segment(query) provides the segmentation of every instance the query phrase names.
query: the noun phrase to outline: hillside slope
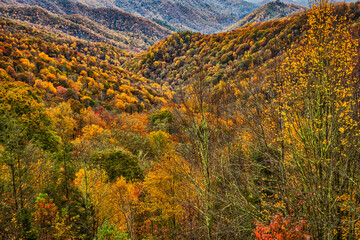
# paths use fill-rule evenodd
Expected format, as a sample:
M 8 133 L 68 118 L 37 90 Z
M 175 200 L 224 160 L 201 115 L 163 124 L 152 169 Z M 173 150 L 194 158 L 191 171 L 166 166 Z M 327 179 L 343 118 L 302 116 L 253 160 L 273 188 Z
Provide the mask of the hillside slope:
M 292 43 L 298 40 L 300 36 L 300 31 L 306 20 L 306 16 L 302 15 L 298 17 L 272 22 L 267 22 L 257 25 L 249 25 L 231 32 L 227 32 L 211 35 L 205 35 L 198 33 L 185 32 L 181 33 L 176 33 L 165 39 L 145 52 L 135 57 L 127 66 L 132 71 L 140 73 L 145 77 L 153 80 L 161 84 L 168 83 L 175 89 L 185 87 L 197 76 L 202 73 L 204 78 L 211 84 L 215 85 L 222 81 L 227 81 L 239 77 L 240 75 L 262 66 L 265 62 L 270 61 L 283 53 L 282 49 Z
M 222 13 L 233 14 L 237 16 L 243 16 L 243 15 L 252 11 L 258 7 L 255 4 L 248 1 L 240 0 L 205 0 L 203 1 L 209 4 Z
M 110 45 L 94 43 L 66 38 L 52 34 L 5 19 L 0 18 L 0 79 L 8 81 L 20 81 L 37 88 L 41 91 L 49 102 L 77 101 L 78 105 L 87 106 L 102 106 L 112 110 L 119 111 L 136 112 L 151 108 L 155 104 L 165 101 L 160 94 L 164 89 L 141 76 L 129 72 L 121 67 L 124 62 L 131 58 L 131 54 Z
M 170 31 L 151 21 L 125 12 L 118 9 L 110 8 L 93 8 L 79 3 L 75 3 L 69 0 L 56 0 L 52 1 L 42 0 L 37 1 L 27 0 L 19 0 L 14 3 L 19 6 L 29 5 L 32 6 L 39 6 L 57 15 L 53 15 L 41 9 L 31 8 L 25 8 L 5 7 L 1 10 L 2 16 L 19 20 L 27 20 L 28 22 L 42 26 L 49 30 L 59 30 L 76 37 L 79 37 L 85 40 L 89 40 L 95 39 L 110 43 L 123 48 L 133 50 L 137 48 L 143 50 L 169 35 Z M 56 26 L 52 23 L 55 21 L 64 23 Z M 80 29 L 78 34 L 73 28 Z M 66 28 L 71 25 L 71 28 Z M 120 42 L 118 45 L 116 42 Z
M 241 1 L 237 1 L 233 4 L 229 1 L 225 2 L 221 1 L 197 0 L 157 0 L 153 1 L 145 0 L 120 0 L 103 2 L 98 0 L 75 0 L 91 6 L 105 6 L 116 7 L 130 13 L 150 19 L 156 19 L 164 21 L 176 28 L 180 30 L 188 30 L 197 31 L 205 33 L 214 33 L 231 24 L 239 20 L 239 16 L 242 16 L 256 9 L 257 5 Z M 231 11 L 227 11 L 224 9 L 232 9 Z
M 259 74 L 263 76 L 274 67 L 277 58 L 281 58 L 286 51 L 288 47 L 300 41 L 307 29 L 307 14 L 301 13 L 291 18 L 284 18 L 277 20 L 256 24 L 250 24 L 236 30 L 212 35 L 205 35 L 198 33 L 185 32 L 181 33 L 176 33 L 165 39 L 145 52 L 135 57 L 131 62 L 127 63 L 128 70 L 142 74 L 145 77 L 155 81 L 160 84 L 169 84 L 176 91 L 180 89 L 188 87 L 190 83 L 200 76 L 211 86 L 215 86 L 221 82 L 239 81 L 243 78 Z M 359 6 L 353 2 L 351 5 L 344 8 L 343 5 L 337 5 L 337 11 L 344 11 L 349 8 L 349 15 L 355 24 L 360 15 Z M 352 26 L 356 28 L 358 24 Z
M 305 7 L 298 5 L 285 3 L 278 0 L 276 0 L 268 3 L 258 9 L 257 9 L 238 22 L 229 27 L 224 30 L 229 31 L 230 31 L 241 27 L 247 24 L 252 23 L 266 22 L 267 21 L 282 18 L 297 12 L 305 11 L 306 9 Z

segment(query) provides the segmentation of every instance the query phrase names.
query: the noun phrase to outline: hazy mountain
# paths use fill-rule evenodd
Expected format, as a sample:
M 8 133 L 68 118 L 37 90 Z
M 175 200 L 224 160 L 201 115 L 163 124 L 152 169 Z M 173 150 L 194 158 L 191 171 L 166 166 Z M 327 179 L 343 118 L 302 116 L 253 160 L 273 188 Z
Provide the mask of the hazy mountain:
M 292 4 L 301 5 L 307 7 L 308 7 L 314 4 L 316 2 L 313 0 L 283 0 L 283 2 Z M 260 6 L 262 6 L 274 0 L 249 0 L 247 1 L 256 4 Z M 358 0 L 344 0 L 340 1 L 334 1 L 332 2 L 348 3 L 355 2 Z
M 308 7 L 309 6 L 315 1 L 311 0 L 313 1 L 305 0 L 285 0 L 282 2 L 286 3 L 299 5 Z M 267 4 L 268 3 L 274 1 L 272 0 L 262 0 L 262 1 L 258 3 L 258 4 L 262 6 Z
M 250 12 L 259 7 L 255 4 L 247 1 L 241 0 L 204 0 L 204 2 L 208 3 L 214 7 L 219 11 L 223 13 L 233 14 L 239 16 L 243 16 L 245 12 Z
M 225 29 L 226 31 L 230 31 L 241 27 L 247 24 L 252 23 L 256 23 L 263 22 L 288 16 L 289 15 L 293 13 L 300 12 L 306 10 L 306 8 L 302 6 L 298 5 L 285 3 L 278 0 L 275 1 L 271 2 L 270 2 L 261 7 L 248 15 L 244 18 L 240 20 L 240 21 Z
M 73 36 L 87 40 L 107 42 L 125 49 L 129 49 L 133 50 L 137 48 L 144 50 L 165 37 L 169 35 L 171 31 L 149 20 L 131 14 L 115 8 L 94 8 L 80 3 L 76 3 L 69 0 L 56 0 L 52 1 L 42 0 L 19 0 L 10 2 L 18 6 L 39 6 L 43 8 L 31 7 L 18 7 L 8 6 L 1 9 L 0 14 L 5 17 L 28 22 L 52 31 L 60 31 Z M 2 6 L 10 4 L 9 0 L 2 0 Z
M 229 26 L 239 20 L 241 15 L 242 16 L 257 8 L 256 4 L 249 3 L 242 0 L 164 0 L 110 0 L 106 1 L 96 0 L 74 0 L 91 6 L 116 7 L 130 13 L 150 19 L 157 19 L 163 21 L 180 30 L 188 30 L 199 31 L 205 33 L 212 33 L 218 31 L 227 26 Z

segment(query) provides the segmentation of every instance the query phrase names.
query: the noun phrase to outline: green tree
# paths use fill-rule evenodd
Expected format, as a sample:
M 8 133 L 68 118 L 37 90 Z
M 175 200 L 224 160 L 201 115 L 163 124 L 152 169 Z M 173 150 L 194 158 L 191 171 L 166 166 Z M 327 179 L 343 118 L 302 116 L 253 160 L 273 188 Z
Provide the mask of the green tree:
M 10 183 L 13 198 L 16 217 L 15 227 L 16 231 L 13 233 L 18 237 L 25 236 L 29 233 L 31 228 L 29 219 L 28 206 L 26 203 L 30 200 L 33 186 L 26 184 L 31 178 L 32 173 L 29 172 L 29 166 L 37 160 L 37 154 L 40 149 L 51 151 L 57 150 L 58 138 L 53 134 L 51 121 L 47 114 L 38 94 L 34 89 L 22 83 L 14 82 L 0 82 L 0 143 L 3 147 L 1 154 L 1 161 L 8 167 L 9 179 L 6 180 Z
M 138 158 L 133 155 L 129 152 L 121 149 L 115 149 L 113 150 L 108 150 L 95 153 L 91 158 L 94 163 L 100 165 L 106 172 L 108 176 L 110 181 L 114 181 L 118 178 L 122 176 L 129 180 L 143 179 L 143 173 L 140 167 L 138 162 Z

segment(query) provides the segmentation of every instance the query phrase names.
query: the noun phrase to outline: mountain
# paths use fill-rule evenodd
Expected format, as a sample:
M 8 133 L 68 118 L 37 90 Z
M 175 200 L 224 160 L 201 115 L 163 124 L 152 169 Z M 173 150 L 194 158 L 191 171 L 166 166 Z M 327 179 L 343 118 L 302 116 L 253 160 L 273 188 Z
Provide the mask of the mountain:
M 309 7 L 316 3 L 315 2 L 314 0 L 283 0 L 283 2 L 291 4 L 302 5 L 300 6 Z M 274 0 L 247 0 L 251 3 L 258 4 L 256 5 L 262 6 Z M 355 2 L 358 0 L 342 0 L 337 2 L 344 3 L 348 3 Z M 333 1 L 336 2 L 338 1 Z
M 310 4 L 314 4 L 314 1 L 312 0 L 311 1 L 307 0 L 283 0 L 283 2 L 291 4 L 302 5 L 300 6 L 308 7 L 312 5 Z M 251 3 L 259 5 L 257 6 L 262 6 L 274 0 L 247 0 Z M 344 1 L 342 2 L 352 2 L 348 0 Z
M 309 1 L 310 0 L 285 0 L 282 2 L 290 4 L 294 4 L 303 6 L 307 7 L 311 6 L 314 2 L 313 0 Z M 266 4 L 271 2 L 274 0 L 264 0 L 258 3 L 261 6 L 266 5 Z
M 92 13 L 77 14 L 76 4 L 65 12 L 60 1 L 54 7 L 55 14 L 37 6 L 3 7 L 3 13 L 21 20 L 0 19 L 0 239 L 200 239 L 302 239 L 355 239 L 359 237 L 360 133 L 359 89 L 360 77 L 359 41 L 360 37 L 360 2 L 349 4 L 325 5 L 284 18 L 244 26 L 235 30 L 211 35 L 187 31 L 173 33 L 147 50 L 136 55 L 109 44 L 80 40 L 63 33 L 74 34 L 78 31 L 95 38 L 97 30 L 116 29 L 116 22 L 89 19 Z M 51 33 L 38 27 L 55 29 Z M 108 13 L 105 7 L 94 9 Z
M 254 23 L 265 22 L 270 20 L 277 19 L 288 16 L 289 15 L 298 12 L 305 11 L 306 9 L 305 7 L 298 5 L 285 3 L 278 0 L 276 0 L 268 3 L 258 9 L 257 9 L 238 22 L 234 24 L 227 28 L 226 27 L 226 31 L 230 31 L 241 27 L 245 25 L 250 23 Z
M 256 72 L 263 73 L 268 71 L 273 65 L 272 61 L 283 54 L 285 49 L 291 44 L 297 42 L 301 36 L 301 31 L 305 30 L 303 26 L 306 22 L 306 14 L 302 14 L 294 18 L 287 18 L 270 22 L 261 23 L 258 25 L 248 25 L 234 31 L 221 33 L 210 35 L 189 32 L 175 33 L 170 36 L 143 53 L 136 56 L 129 62 L 126 65 L 129 71 L 138 73 L 149 79 L 154 81 L 161 85 L 165 84 L 169 84 L 173 91 L 178 91 L 183 88 L 187 88 L 200 76 L 210 86 L 215 86 L 221 82 L 228 83 L 234 80 L 252 75 Z
M 143 75 L 143 76 L 160 84 L 169 84 L 174 91 L 183 88 L 187 88 L 189 84 L 201 74 L 201 78 L 205 80 L 210 86 L 215 86 L 220 82 L 230 82 L 237 79 L 269 71 L 274 65 L 275 59 L 280 58 L 291 44 L 295 44 L 300 41 L 308 26 L 306 25 L 307 17 L 304 11 L 290 18 L 284 18 L 268 22 L 264 22 L 254 25 L 246 25 L 233 31 L 226 32 L 210 35 L 189 32 L 175 33 L 152 47 L 146 51 L 136 56 L 129 62 L 126 65 L 129 70 Z M 349 7 L 342 5 L 336 5 L 338 12 L 350 10 L 349 14 L 352 18 L 351 21 L 355 22 L 359 19 L 360 13 L 357 9 L 357 5 L 353 4 Z M 276 2 L 268 5 L 282 6 L 280 5 L 290 6 L 283 3 Z
M 142 111 L 164 101 L 161 91 L 166 90 L 141 76 L 130 72 L 122 68 L 123 63 L 131 58 L 132 54 L 113 46 L 101 43 L 93 43 L 53 34 L 6 19 L 0 17 L 0 81 L 17 81 L 25 83 L 40 90 L 49 103 L 59 103 L 69 101 L 75 102 L 80 106 L 102 106 L 110 109 L 131 112 Z
M 20 20 L 25 20 L 32 24 L 53 31 L 61 31 L 67 34 L 87 40 L 107 42 L 125 49 L 133 50 L 138 49 L 143 50 L 169 35 L 171 31 L 163 27 L 152 21 L 136 16 L 115 8 L 94 8 L 80 3 L 76 3 L 69 0 L 53 0 L 55 1 L 39 0 L 35 1 L 31 0 L 20 0 L 14 1 L 2 0 L 3 7 L 0 11 L 3 17 Z M 21 7 L 8 6 L 14 4 Z M 33 6 L 32 8 L 23 6 Z M 35 8 L 38 6 L 42 8 Z
M 255 4 L 250 3 L 240 0 L 228 0 L 224 1 L 220 0 L 140 0 L 117 0 L 104 2 L 99 0 L 75 0 L 90 6 L 116 7 L 133 14 L 149 19 L 157 19 L 163 21 L 180 30 L 186 30 L 197 31 L 205 33 L 214 33 L 239 20 L 239 18 L 257 8 Z
M 240 0 L 205 0 L 203 1 L 209 4 L 219 11 L 223 13 L 229 14 L 233 14 L 237 16 L 242 16 L 246 13 L 248 13 L 259 7 L 255 5 L 255 4 L 248 1 Z

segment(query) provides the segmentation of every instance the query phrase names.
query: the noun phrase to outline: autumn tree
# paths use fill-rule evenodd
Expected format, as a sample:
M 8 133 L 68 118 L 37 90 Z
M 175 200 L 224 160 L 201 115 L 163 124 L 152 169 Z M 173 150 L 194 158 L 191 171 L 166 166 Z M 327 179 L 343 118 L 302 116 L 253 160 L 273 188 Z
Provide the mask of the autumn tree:
M 101 212 L 104 211 L 103 205 L 106 204 L 107 195 L 109 194 L 110 188 L 109 184 L 107 184 L 107 177 L 105 171 L 101 169 L 97 168 L 90 169 L 89 166 L 83 166 L 88 169 L 81 168 L 76 174 L 76 177 L 74 181 L 75 184 L 78 188 L 81 194 L 82 202 L 83 213 L 82 222 L 83 227 L 92 238 L 96 236 L 98 229 L 107 219 L 108 215 Z
M 183 154 L 186 152 L 185 158 L 189 163 L 191 167 L 191 173 L 188 177 L 191 181 L 196 186 L 196 190 L 200 199 L 200 203 L 195 207 L 202 217 L 202 224 L 205 231 L 206 239 L 213 239 L 213 218 L 214 214 L 213 209 L 213 200 L 212 193 L 213 191 L 212 182 L 214 166 L 214 155 L 212 150 L 214 149 L 211 141 L 212 133 L 212 129 L 209 125 L 207 108 L 209 107 L 206 98 L 210 90 L 201 74 L 194 78 L 193 86 L 188 91 L 189 97 L 183 96 L 182 101 L 183 101 L 182 108 L 183 113 L 178 116 L 182 120 L 183 130 L 189 138 L 190 142 L 183 143 Z
M 65 223 L 63 214 L 59 213 L 57 206 L 54 204 L 53 199 L 50 199 L 48 195 L 40 193 L 35 201 L 35 208 L 34 217 L 35 223 L 37 230 L 39 239 L 68 239 L 74 237 L 73 233 L 71 230 L 71 225 L 66 225 Z
M 175 143 L 170 140 L 170 135 L 161 131 L 149 133 L 153 142 L 161 152 L 153 165 L 149 170 L 142 185 L 145 196 L 141 208 L 146 220 L 141 227 L 152 236 L 156 238 L 171 239 L 177 237 L 185 238 L 190 235 L 186 231 L 191 232 L 191 224 L 196 218 L 193 214 L 195 211 L 194 207 L 197 202 L 197 194 L 196 187 L 188 178 L 191 174 L 189 163 L 179 156 L 175 149 Z
M 136 222 L 138 210 L 138 206 L 140 201 L 139 197 L 141 192 L 140 187 L 141 183 L 128 181 L 123 177 L 119 177 L 111 186 L 106 205 L 103 207 L 108 210 L 107 213 L 110 219 L 109 220 L 114 226 L 118 231 L 124 235 L 128 235 L 130 239 L 134 239 L 140 234 L 136 232 Z
M 52 108 L 48 110 L 49 114 L 52 118 L 56 133 L 60 138 L 60 143 L 59 152 L 57 153 L 55 158 L 61 163 L 59 178 L 58 182 L 60 183 L 58 187 L 62 190 L 64 190 L 65 196 L 66 207 L 68 210 L 68 221 L 70 221 L 71 207 L 71 201 L 72 195 L 74 188 L 71 187 L 71 182 L 75 177 L 75 165 L 72 159 L 71 152 L 73 149 L 73 145 L 71 142 L 75 135 L 76 126 L 75 113 L 71 110 L 71 105 L 68 101 L 67 103 L 62 103 L 57 106 Z
M 303 240 L 310 239 L 310 235 L 306 234 L 306 221 L 302 220 L 298 222 L 295 221 L 289 216 L 285 218 L 280 214 L 276 214 L 271 220 L 271 223 L 267 226 L 260 223 L 256 223 L 256 229 L 254 230 L 255 240 L 268 240 L 272 239 L 281 240 Z
M 32 173 L 30 171 L 32 165 L 39 160 L 37 154 L 38 150 L 42 149 L 44 150 L 53 151 L 57 149 L 58 138 L 53 134 L 51 121 L 45 110 L 37 91 L 23 83 L 15 82 L 0 82 L 0 143 L 4 148 L 1 154 L 1 162 L 7 166 L 8 176 L 7 180 L 10 184 L 11 188 L 8 190 L 11 192 L 14 203 L 16 223 L 15 226 L 16 232 L 13 234 L 20 237 L 23 233 L 25 237 L 30 231 L 28 206 L 27 202 L 31 200 L 33 187 L 26 184 L 31 182 Z
M 358 104 L 353 74 L 358 43 L 352 38 L 346 17 L 337 15 L 334 10 L 334 6 L 325 0 L 317 3 L 307 15 L 309 28 L 304 39 L 301 43 L 290 50 L 281 67 L 281 78 L 272 83 L 277 94 L 276 99 L 283 128 L 278 140 L 286 146 L 282 149 L 284 156 L 283 163 L 287 180 L 286 191 L 284 195 L 285 211 L 289 213 L 295 210 L 297 215 L 305 217 L 311 229 L 311 235 L 317 239 L 350 238 L 356 238 L 356 224 L 358 217 L 359 204 L 354 204 L 351 209 L 343 209 L 341 199 L 352 199 L 358 190 L 358 167 L 357 160 L 359 156 L 358 147 L 359 128 L 356 120 L 358 116 L 357 109 Z

